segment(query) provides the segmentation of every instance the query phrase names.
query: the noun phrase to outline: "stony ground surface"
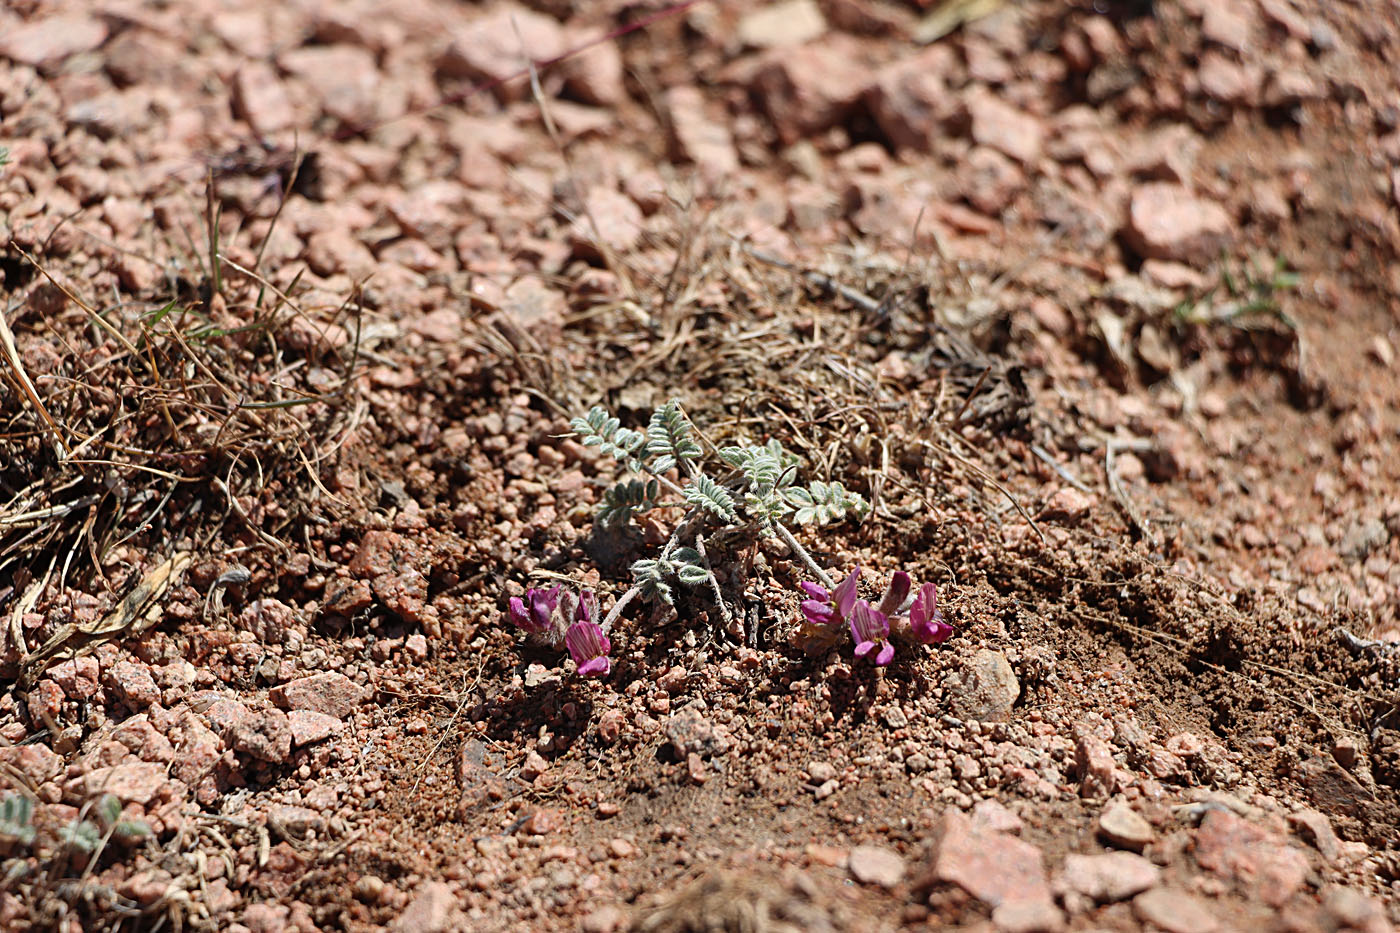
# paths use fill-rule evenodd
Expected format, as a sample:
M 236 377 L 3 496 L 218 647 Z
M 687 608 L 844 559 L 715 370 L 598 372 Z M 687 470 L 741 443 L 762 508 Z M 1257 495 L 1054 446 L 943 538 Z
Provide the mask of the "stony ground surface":
M 1400 433 L 1400 39 L 1396 5 L 1379 2 L 908 3 L 891 0 L 534 3 L 17 1 L 0 13 L 0 263 L 5 300 L 0 340 L 0 786 L 0 927 L 9 930 L 976 930 L 1372 931 L 1400 920 Z M 873 502 L 873 515 L 805 538 L 827 567 L 862 565 L 876 589 L 898 568 L 938 584 L 954 638 L 878 670 L 841 647 L 813 657 L 792 644 L 802 567 L 784 547 L 733 555 L 750 620 L 727 628 L 700 594 L 666 617 L 637 606 L 615 628 L 612 676 L 580 681 L 567 658 L 525 646 L 502 617 L 507 598 L 551 578 L 593 586 L 608 606 L 661 526 L 620 538 L 595 531 L 593 511 L 614 469 L 568 436 L 568 418 L 601 401 L 634 422 L 674 395 L 713 439 L 774 437 Z

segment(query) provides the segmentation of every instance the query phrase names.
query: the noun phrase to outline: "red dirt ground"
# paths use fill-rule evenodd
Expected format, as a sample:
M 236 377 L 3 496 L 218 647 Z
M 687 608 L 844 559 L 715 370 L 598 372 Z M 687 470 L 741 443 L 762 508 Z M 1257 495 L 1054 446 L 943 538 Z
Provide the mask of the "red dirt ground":
M 1400 916 L 1400 364 L 1400 8 L 1268 0 L 1092 3 L 811 0 L 770 4 L 343 2 L 25 2 L 0 9 L 0 272 L 4 280 L 0 452 L 0 926 L 7 930 L 1076 930 L 1388 930 Z M 711 441 L 780 439 L 813 478 L 838 479 L 871 501 L 872 515 L 801 536 L 833 574 L 859 563 L 871 597 L 897 569 L 936 583 L 955 636 L 933 649 L 902 647 L 890 667 L 795 644 L 803 566 L 785 545 L 713 548 L 743 622 L 726 626 L 707 591 L 686 592 L 673 614 L 632 605 L 614 630 L 611 675 L 586 681 L 560 653 L 528 646 L 504 617 L 508 598 L 553 580 L 594 588 L 607 608 L 680 512 L 617 534 L 593 523 L 614 465 L 570 437 L 569 418 L 602 403 L 634 427 L 674 396 Z

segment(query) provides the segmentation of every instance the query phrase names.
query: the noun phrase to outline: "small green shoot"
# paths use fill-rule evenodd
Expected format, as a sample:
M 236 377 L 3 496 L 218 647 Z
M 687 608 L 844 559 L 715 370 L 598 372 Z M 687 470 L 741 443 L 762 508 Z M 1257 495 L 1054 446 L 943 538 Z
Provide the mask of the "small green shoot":
M 1290 269 L 1286 260 L 1280 256 L 1270 261 L 1261 261 L 1251 258 L 1241 272 L 1237 272 L 1225 258 L 1221 260 L 1219 282 L 1198 297 L 1186 301 L 1175 308 L 1175 319 L 1180 324 L 1226 324 L 1242 327 L 1251 326 L 1253 320 L 1263 316 L 1275 318 L 1291 329 L 1296 326 L 1281 308 L 1280 297 L 1284 293 L 1296 290 L 1301 282 L 1300 275 Z

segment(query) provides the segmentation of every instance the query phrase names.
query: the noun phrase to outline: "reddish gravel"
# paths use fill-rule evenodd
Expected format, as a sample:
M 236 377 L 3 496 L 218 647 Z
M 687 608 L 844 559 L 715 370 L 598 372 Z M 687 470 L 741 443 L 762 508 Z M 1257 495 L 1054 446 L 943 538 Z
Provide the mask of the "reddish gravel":
M 0 12 L 0 252 L 5 328 L 0 331 L 0 794 L 0 879 L 0 929 L 280 931 L 620 930 L 1368 931 L 1400 921 L 1400 367 L 1400 37 L 1387 4 L 1254 0 L 1089 4 L 794 0 L 750 5 L 534 2 L 153 3 L 23 0 Z M 874 504 L 872 516 L 803 537 L 826 567 L 864 566 L 872 596 L 897 569 L 936 583 L 955 636 L 929 651 L 902 646 L 891 667 L 796 645 L 802 566 L 785 545 L 714 552 L 748 619 L 727 625 L 706 593 L 685 596 L 671 617 L 631 606 L 613 631 L 612 675 L 596 682 L 517 636 L 503 610 L 527 586 L 563 579 L 597 590 L 606 609 L 627 586 L 627 565 L 666 540 L 674 515 L 608 534 L 592 520 L 614 466 L 568 436 L 569 418 L 600 402 L 636 424 L 673 396 L 714 441 L 776 439 Z

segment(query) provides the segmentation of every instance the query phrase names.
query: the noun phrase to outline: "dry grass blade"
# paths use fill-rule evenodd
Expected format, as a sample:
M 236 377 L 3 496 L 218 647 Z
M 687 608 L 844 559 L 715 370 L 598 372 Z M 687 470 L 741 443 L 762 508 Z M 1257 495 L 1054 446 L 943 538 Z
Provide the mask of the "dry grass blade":
M 99 644 L 118 636 L 130 637 L 141 633 L 158 619 L 158 600 L 191 563 L 192 555 L 183 551 L 174 555 L 149 572 L 125 597 L 114 612 L 97 622 L 87 625 L 69 623 L 60 628 L 45 644 L 22 658 L 20 684 L 26 687 L 34 683 L 57 655 L 72 642 L 82 639 L 82 644 L 75 647 L 70 656 L 77 657 L 89 652 Z
M 71 454 L 71 449 L 64 438 L 61 430 L 44 405 L 33 383 L 24 368 L 12 333 L 4 314 L 0 314 L 0 346 L 4 351 L 5 361 L 9 366 L 19 389 L 52 432 L 55 441 L 62 449 L 65 455 Z

